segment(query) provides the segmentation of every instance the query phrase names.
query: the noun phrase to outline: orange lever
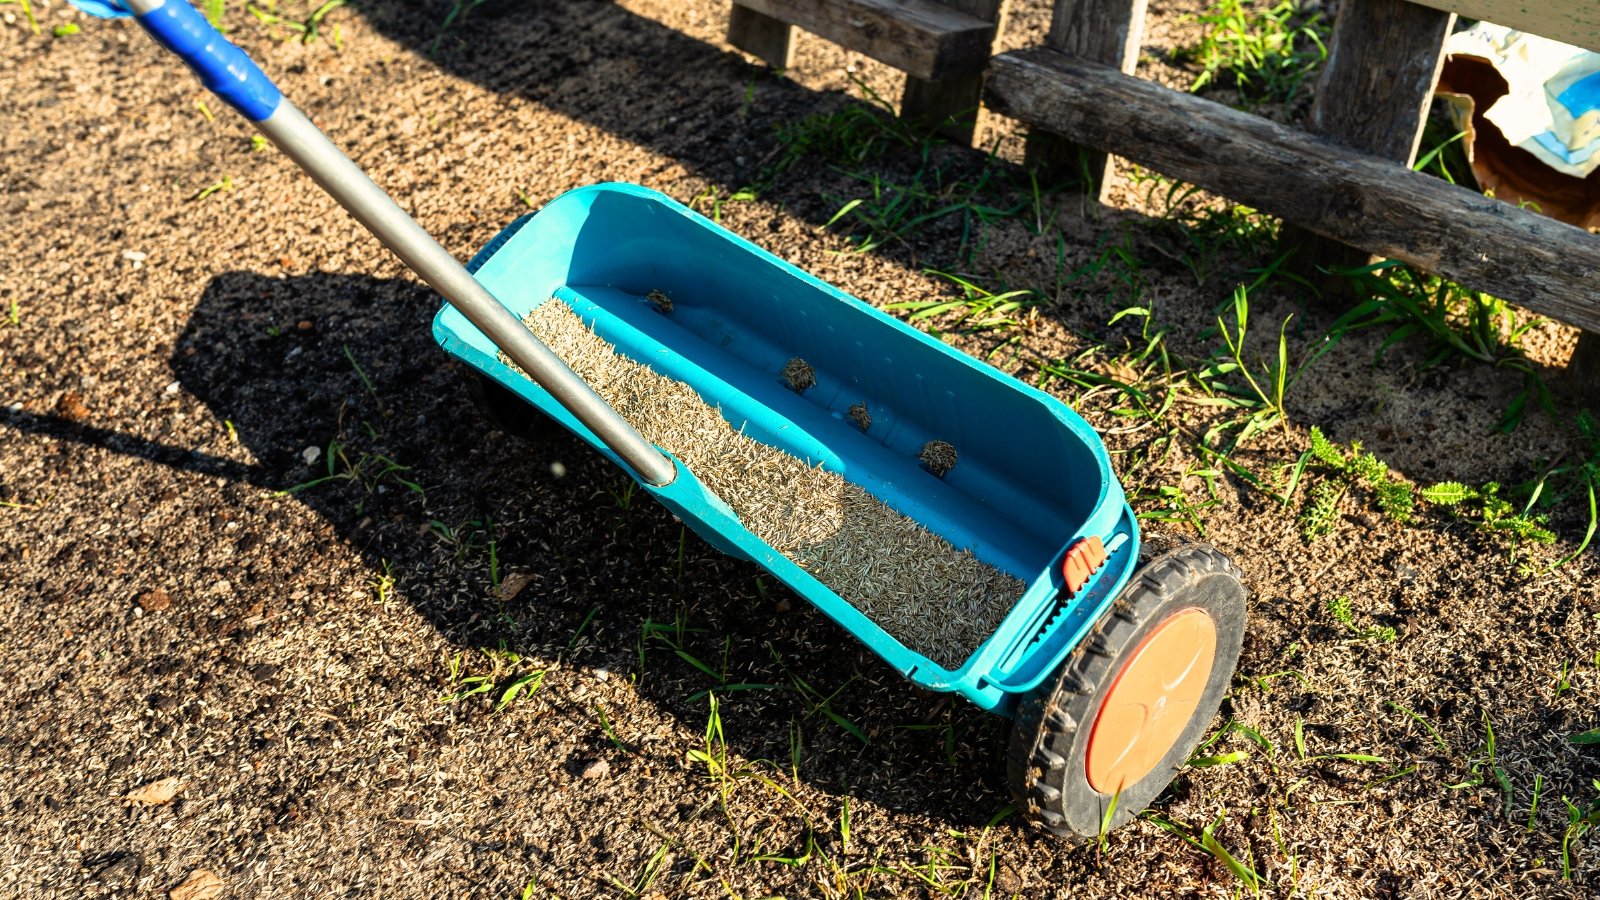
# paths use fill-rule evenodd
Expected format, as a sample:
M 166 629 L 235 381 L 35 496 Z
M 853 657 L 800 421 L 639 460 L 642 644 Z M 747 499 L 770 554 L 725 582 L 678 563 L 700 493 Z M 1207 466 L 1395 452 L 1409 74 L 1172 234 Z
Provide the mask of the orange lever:
M 1089 579 L 1106 561 L 1108 556 L 1101 538 L 1096 534 L 1076 542 L 1068 550 L 1063 561 L 1062 569 L 1068 595 L 1073 595 L 1083 588 Z

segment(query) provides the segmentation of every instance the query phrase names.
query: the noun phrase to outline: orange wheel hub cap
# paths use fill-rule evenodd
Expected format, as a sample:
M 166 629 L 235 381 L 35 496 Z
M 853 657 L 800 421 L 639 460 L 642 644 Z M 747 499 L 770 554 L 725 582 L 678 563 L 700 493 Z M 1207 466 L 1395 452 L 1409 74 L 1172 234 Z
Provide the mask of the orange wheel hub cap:
M 1157 766 L 1185 730 L 1205 690 L 1213 666 L 1216 644 L 1216 629 L 1211 617 L 1201 609 L 1191 608 L 1173 614 L 1149 633 L 1114 679 L 1090 733 L 1086 764 L 1086 779 L 1097 792 L 1111 796 L 1139 782 Z

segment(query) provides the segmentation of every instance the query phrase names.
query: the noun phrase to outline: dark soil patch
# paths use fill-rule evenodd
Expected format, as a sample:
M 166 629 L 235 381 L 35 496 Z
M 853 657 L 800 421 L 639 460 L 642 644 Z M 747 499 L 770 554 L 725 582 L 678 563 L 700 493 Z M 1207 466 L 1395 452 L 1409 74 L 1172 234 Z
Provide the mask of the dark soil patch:
M 577 440 L 552 434 L 530 444 L 489 430 L 427 328 L 438 301 L 275 151 L 254 152 L 249 131 L 125 21 L 49 36 L 72 12 L 39 4 L 45 34 L 0 28 L 0 198 L 7 227 L 0 305 L 17 302 L 17 325 L 0 322 L 0 629 L 9 666 L 0 689 L 0 895 L 21 897 L 161 895 L 204 868 L 237 896 L 517 896 L 605 896 L 620 884 L 669 896 L 931 895 L 937 882 L 1019 896 L 1226 896 L 1245 889 L 1221 863 L 1147 820 L 1109 836 L 1104 849 L 1062 846 L 1005 815 L 1005 721 L 915 689 L 750 565 L 719 557 Z M 528 207 L 594 180 L 635 180 L 702 207 L 736 232 L 875 305 L 956 295 L 927 265 L 1045 294 L 1049 301 L 1018 327 L 949 339 L 1031 381 L 1058 359 L 1140 338 L 1136 319 L 1105 324 L 1123 306 L 1149 307 L 1176 352 L 1200 359 L 1216 348 L 1215 313 L 1256 258 L 1224 247 L 1196 278 L 1192 245 L 1130 181 L 1104 215 L 1063 194 L 991 221 L 948 215 L 871 253 L 848 253 L 863 224 L 817 228 L 869 188 L 840 164 L 802 158 L 749 202 L 728 199 L 777 159 L 776 126 L 852 107 L 851 76 L 894 98 L 893 73 L 806 36 L 789 78 L 756 69 L 721 43 L 723 3 L 485 3 L 454 24 L 428 56 L 449 5 L 374 1 L 334 11 L 317 42 L 276 41 L 240 8 L 228 10 L 234 37 L 445 244 L 465 256 Z M 1600 625 L 1594 552 L 1552 573 L 1547 564 L 1575 547 L 1582 521 L 1558 516 L 1562 545 L 1528 555 L 1435 510 L 1403 527 L 1351 502 L 1334 537 L 1306 544 L 1290 509 L 1230 475 L 1201 515 L 1206 538 L 1238 560 L 1253 591 L 1241 670 L 1220 721 L 1242 723 L 1211 747 L 1248 760 L 1187 771 L 1155 807 L 1254 864 L 1271 896 L 1591 896 L 1597 881 L 1594 850 L 1578 847 L 1571 881 L 1560 877 L 1565 805 L 1594 801 L 1598 757 L 1565 736 L 1595 726 Z M 1415 481 L 1521 479 L 1570 448 L 1575 397 L 1508 436 L 1489 432 L 1521 379 L 1466 364 L 1423 370 L 1417 348 L 1401 347 L 1375 368 L 1376 335 L 1351 339 L 1321 360 L 1289 396 L 1292 427 L 1256 439 L 1238 459 L 1259 473 L 1294 462 L 1313 423 L 1341 441 L 1360 438 Z M 1103 432 L 1141 513 L 1159 512 L 1163 486 L 1209 500 L 1192 446 L 1216 410 L 1184 408 L 1176 442 L 1114 414 L 1113 395 L 1049 383 Z M 1002 163 L 959 148 L 886 147 L 864 167 L 895 185 L 932 170 L 1010 200 L 1025 196 L 1019 129 L 993 119 L 982 134 Z M 1338 311 L 1283 291 L 1255 298 L 1259 347 L 1291 311 L 1299 353 Z M 1035 0 L 1017 5 L 1007 43 L 1035 41 L 1049 18 Z M 125 805 L 119 797 L 168 776 L 183 784 L 169 804 Z M 1393 627 L 1395 641 L 1360 639 L 1326 612 L 1343 595 L 1358 625 Z M 1540 362 L 1558 368 L 1571 333 L 1550 326 L 1538 345 Z M 1150 528 L 1153 549 L 1198 535 L 1176 522 Z M 706 737 L 711 691 L 719 698 L 721 731 Z M 486 682 L 495 690 L 440 703 Z

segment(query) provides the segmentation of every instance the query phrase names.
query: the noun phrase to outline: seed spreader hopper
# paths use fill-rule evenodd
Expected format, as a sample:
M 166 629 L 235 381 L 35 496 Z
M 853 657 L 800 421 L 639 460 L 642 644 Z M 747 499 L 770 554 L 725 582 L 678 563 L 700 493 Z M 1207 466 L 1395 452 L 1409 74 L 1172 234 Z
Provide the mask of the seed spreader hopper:
M 1062 836 L 1091 836 L 1129 820 L 1162 791 L 1191 752 L 1221 703 L 1241 648 L 1246 596 L 1238 569 L 1209 545 L 1190 545 L 1139 565 L 1139 529 L 1099 436 L 1068 406 L 951 348 L 780 260 L 657 192 L 627 184 L 600 184 L 571 191 L 504 229 L 464 268 L 280 95 L 273 83 L 184 0 L 125 0 L 126 9 L 97 0 L 73 0 L 95 14 L 128 14 L 246 117 L 448 301 L 433 323 L 439 345 L 480 374 L 479 394 L 493 418 L 519 425 L 536 409 L 608 456 L 715 548 L 764 567 L 916 684 L 933 692 L 951 692 L 1014 721 L 1008 757 L 1010 787 L 1029 820 Z M 816 576 L 813 568 L 754 534 L 737 511 L 676 456 L 649 442 L 522 322 L 546 303 L 562 303 L 619 356 L 691 390 L 744 437 L 832 474 L 962 553 L 1014 580 L 1018 590 L 962 659 L 936 659 L 904 641 Z M 918 597 L 924 608 L 939 610 L 939 598 Z

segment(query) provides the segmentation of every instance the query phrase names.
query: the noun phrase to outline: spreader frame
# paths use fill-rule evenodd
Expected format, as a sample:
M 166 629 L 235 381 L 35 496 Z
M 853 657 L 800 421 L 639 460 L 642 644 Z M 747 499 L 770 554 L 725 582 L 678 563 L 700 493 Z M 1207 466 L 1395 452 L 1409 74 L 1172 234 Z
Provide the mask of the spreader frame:
M 681 466 L 671 485 L 645 487 L 714 547 L 765 567 L 916 684 L 933 691 L 956 692 L 982 708 L 1008 715 L 1018 698 L 1049 676 L 1116 597 L 1138 561 L 1139 529 L 1097 433 L 1065 404 L 826 284 L 659 193 L 632 184 L 600 184 L 571 191 L 509 226 L 482 249 L 467 268 L 518 317 L 555 296 L 625 356 L 692 387 L 750 436 L 839 473 L 960 548 L 1024 581 L 1028 588 L 995 630 L 959 667 L 947 668 L 910 648 L 739 523 L 735 514 Z M 502 362 L 494 344 L 448 305 L 434 318 L 434 337 L 447 352 L 521 397 L 615 461 L 619 458 L 543 390 Z M 1092 535 L 1107 549 L 1106 560 L 1076 592 L 1068 591 L 1060 566 L 1069 548 Z M 962 462 L 944 480 L 917 470 L 911 451 L 929 437 L 947 437 L 962 451 Z M 816 363 L 818 385 L 801 396 L 781 385 L 778 369 L 795 355 Z M 864 436 L 843 415 L 849 405 L 865 397 L 883 438 Z M 655 289 L 672 295 L 674 312 L 663 316 L 646 298 Z

